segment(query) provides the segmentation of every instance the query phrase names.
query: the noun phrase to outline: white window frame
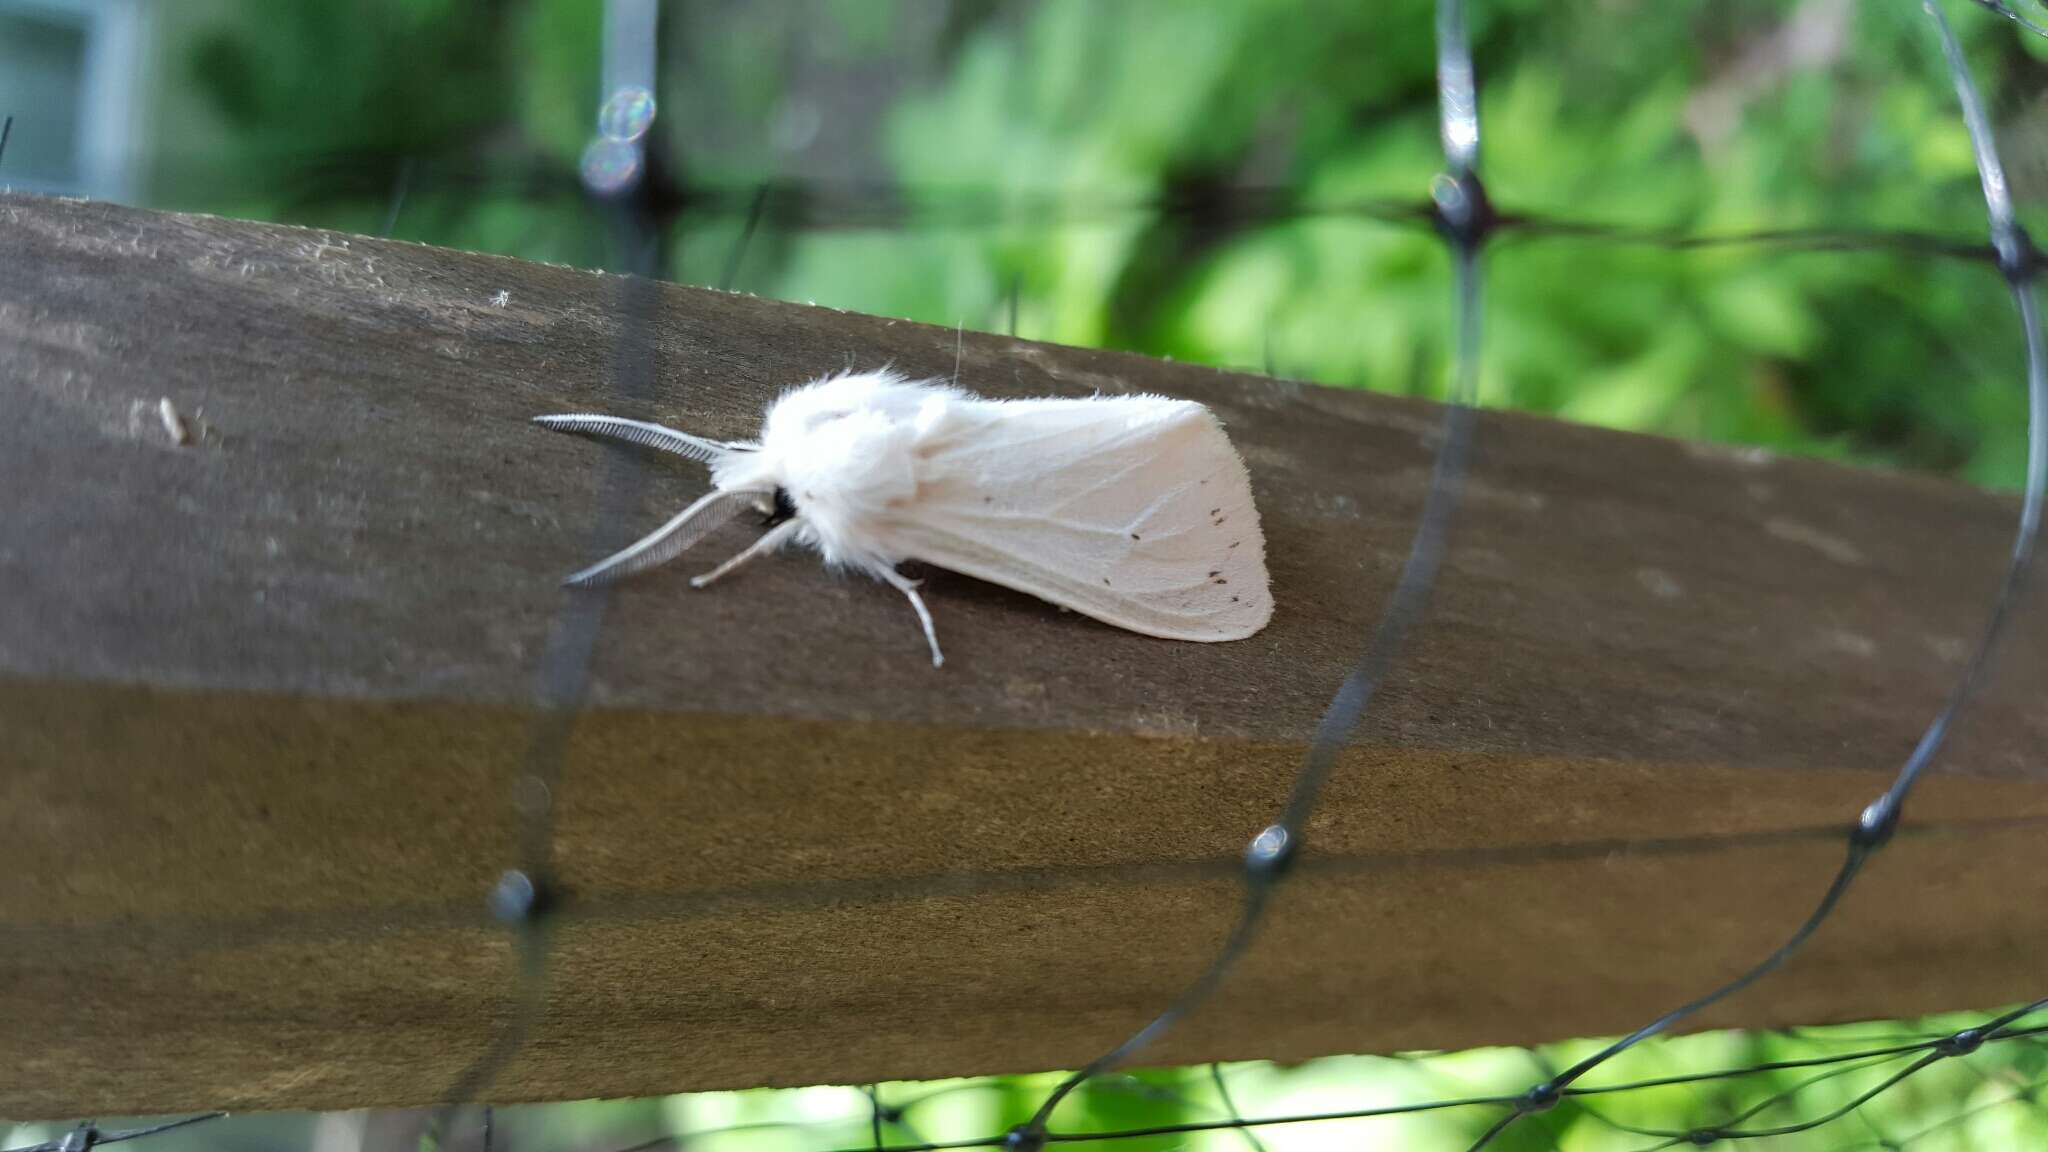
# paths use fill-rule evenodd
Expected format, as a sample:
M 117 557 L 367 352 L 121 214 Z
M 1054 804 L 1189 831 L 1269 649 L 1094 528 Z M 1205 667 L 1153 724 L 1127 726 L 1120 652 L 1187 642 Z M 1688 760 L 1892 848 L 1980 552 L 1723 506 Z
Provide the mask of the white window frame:
M 141 0 L 0 0 L 0 13 L 21 15 L 74 25 L 85 31 L 85 54 L 80 85 L 76 180 L 67 182 L 24 178 L 9 174 L 4 161 L 0 158 L 0 186 L 52 194 L 80 195 L 121 201 L 132 197 L 135 184 L 146 19 Z

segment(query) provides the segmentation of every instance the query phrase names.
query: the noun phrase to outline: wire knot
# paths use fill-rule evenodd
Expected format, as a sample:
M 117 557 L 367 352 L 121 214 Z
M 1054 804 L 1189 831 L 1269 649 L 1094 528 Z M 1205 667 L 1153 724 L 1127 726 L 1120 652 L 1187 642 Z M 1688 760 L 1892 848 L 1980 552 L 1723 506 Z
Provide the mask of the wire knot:
M 1707 1147 L 1722 1139 L 1722 1134 L 1719 1130 L 1710 1128 L 1702 1128 L 1689 1131 L 1684 1138 L 1687 1142 L 1696 1147 Z
M 66 1133 L 58 1145 L 58 1152 L 85 1152 L 100 1143 L 101 1135 L 96 1126 L 86 1122 Z
M 1946 1057 L 1970 1055 L 1981 1047 L 1986 1038 L 1985 1033 L 1979 1028 L 1968 1028 L 1959 1031 L 1937 1042 L 1933 1047 L 1934 1052 Z
M 1042 1152 L 1047 1141 L 1046 1132 L 1029 1124 L 1020 1124 L 1008 1131 L 1003 1138 L 1002 1146 L 1005 1152 Z
M 1886 792 L 1863 809 L 1850 833 L 1850 842 L 1855 848 L 1868 851 L 1882 847 L 1896 831 L 1901 809 L 1898 799 L 1890 792 Z
M 1995 228 L 1992 234 L 1992 246 L 2000 271 L 2011 284 L 2022 285 L 2031 281 L 2043 266 L 2042 252 L 2035 245 L 2026 229 L 2014 220 L 2003 227 Z
M 1261 830 L 1248 845 L 1245 854 L 1245 863 L 1248 879 L 1257 880 L 1274 879 L 1286 871 L 1293 861 L 1297 844 L 1296 839 L 1284 825 L 1276 823 Z
M 1482 182 L 1476 173 L 1468 171 L 1457 175 L 1440 174 L 1431 180 L 1430 193 L 1437 230 L 1456 245 L 1467 250 L 1476 249 L 1498 223 L 1498 219 Z
M 522 924 L 534 921 L 545 915 L 552 909 L 554 902 L 552 891 L 544 884 L 520 869 L 511 869 L 502 874 L 490 893 L 488 904 L 495 917 L 508 924 Z
M 1562 1091 L 1554 1081 L 1545 1081 L 1531 1087 L 1515 1099 L 1515 1106 L 1518 1113 L 1527 1114 L 1547 1111 L 1555 1107 L 1561 1101 Z

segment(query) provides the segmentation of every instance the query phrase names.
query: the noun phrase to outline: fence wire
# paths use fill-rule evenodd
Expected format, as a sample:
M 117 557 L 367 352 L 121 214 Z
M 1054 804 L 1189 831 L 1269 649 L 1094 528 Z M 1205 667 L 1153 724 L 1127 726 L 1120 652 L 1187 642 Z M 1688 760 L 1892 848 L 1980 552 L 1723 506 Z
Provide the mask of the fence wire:
M 651 133 L 656 3 L 616 0 L 607 8 L 607 97 L 581 170 L 474 171 L 424 160 L 330 156 L 294 165 L 291 180 L 324 192 L 370 180 L 390 189 L 383 233 L 395 230 L 416 187 L 512 190 L 536 198 L 586 196 L 612 219 L 620 322 L 613 392 L 628 407 L 651 396 L 656 378 L 656 282 L 693 223 L 720 218 L 742 222 L 719 286 L 734 285 L 758 231 L 1031 223 L 1066 226 L 1141 216 L 1194 216 L 1227 227 L 1316 216 L 1366 218 L 1436 231 L 1452 259 L 1455 339 L 1439 449 L 1419 519 L 1392 598 L 1321 718 L 1282 811 L 1250 838 L 1238 870 L 1243 889 L 1237 925 L 1201 974 L 1144 1026 L 1071 1074 L 849 1088 L 829 1116 L 722 1123 L 595 1149 L 612 1152 L 690 1147 L 772 1130 L 803 1152 L 935 1152 L 987 1148 L 1039 1152 L 1048 1145 L 1098 1142 L 1173 1150 L 1218 1133 L 1255 1152 L 1292 1129 L 1453 1113 L 1470 1129 L 1467 1150 L 1564 1146 L 1639 1149 L 1728 1146 L 1906 1150 L 1956 1146 L 1987 1114 L 2019 1112 L 2048 1143 L 2048 996 L 1924 1032 L 1890 1036 L 1852 1029 L 1790 1030 L 1744 1038 L 1753 1051 L 1796 1052 L 1708 1070 L 1600 1081 L 1601 1071 L 1652 1044 L 1696 1045 L 1714 1034 L 1667 1040 L 1671 1030 L 1776 972 L 1818 934 L 1872 861 L 1896 837 L 1914 788 L 1983 684 L 2032 565 L 2048 476 L 2048 351 L 2034 289 L 2043 256 L 2017 220 L 2003 164 L 1969 65 L 1937 0 L 1920 4 L 1953 83 L 1987 208 L 1988 242 L 1907 230 L 1819 229 L 1697 234 L 1518 213 L 1494 207 L 1482 177 L 1479 103 L 1464 0 L 1438 0 L 1434 28 L 1443 169 L 1422 201 L 1315 202 L 1290 189 L 1231 188 L 1194 200 L 1037 198 L 1008 191 L 777 182 L 728 187 L 685 181 Z M 1220 1064 L 1138 1075 L 1119 1072 L 1214 995 L 1261 932 L 1271 900 L 1301 855 L 1320 790 L 1426 609 L 1453 528 L 1474 446 L 1486 252 L 1518 238 L 1686 249 L 1741 246 L 1801 251 L 1889 251 L 1988 265 L 2004 276 L 2024 332 L 2028 407 L 2025 487 L 2009 561 L 1961 675 L 1886 789 L 1839 828 L 1794 832 L 1838 838 L 1844 855 L 1807 916 L 1776 947 L 1722 984 L 1609 1042 L 1521 1051 L 1533 1075 L 1502 1088 L 1348 1107 L 1273 1111 L 1261 1104 L 1287 1098 L 1286 1080 L 1314 1072 L 1357 1080 L 1355 1058 L 1334 1058 L 1291 1070 Z M 510 797 L 520 828 L 518 851 L 487 901 L 513 937 L 515 1009 L 495 1040 L 448 1088 L 417 1130 L 424 1145 L 511 1146 L 502 1111 L 482 1105 L 499 1073 L 529 1040 L 547 1002 L 551 925 L 578 911 L 552 881 L 554 801 L 565 780 L 568 739 L 605 626 L 606 591 L 566 590 L 536 679 L 534 733 Z M 90 1122 L 1 1152 L 69 1152 L 183 1134 L 225 1141 L 226 1112 L 119 1126 Z M 1887 1127 L 1870 1106 L 1951 1068 L 1967 1076 L 1954 1112 L 1910 1128 Z M 934 1137 L 930 1115 L 951 1099 L 1001 1094 L 1021 1118 L 995 1129 Z M 626 522 L 643 480 L 635 456 L 611 454 L 600 490 L 599 532 Z M 1064 1128 L 1054 1122 L 1076 1096 L 1121 1098 L 1129 1125 Z M 1626 1106 L 1631 1099 L 1678 1086 L 1696 1093 L 1662 1122 Z M 1455 1055 L 1377 1058 L 1420 1079 L 1451 1078 Z M 2048 38 L 2048 26 L 2010 0 L 1971 0 L 2026 32 Z M 1006 288 L 1007 329 L 1016 335 L 1019 283 Z M 589 554 L 606 554 L 620 541 L 593 540 Z

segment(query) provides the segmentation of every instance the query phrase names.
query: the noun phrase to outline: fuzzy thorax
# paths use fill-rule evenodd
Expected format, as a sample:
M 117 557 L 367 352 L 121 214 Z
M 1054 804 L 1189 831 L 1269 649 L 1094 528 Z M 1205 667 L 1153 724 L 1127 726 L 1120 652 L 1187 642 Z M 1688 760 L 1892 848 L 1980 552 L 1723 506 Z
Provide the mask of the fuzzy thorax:
M 713 479 L 718 488 L 769 491 L 779 486 L 787 491 L 803 524 L 796 538 L 815 547 L 828 564 L 877 573 L 907 559 L 882 548 L 890 521 L 918 495 L 917 463 L 949 423 L 948 415 L 963 397 L 951 389 L 911 384 L 891 372 L 839 376 L 783 395 L 768 410 L 758 452 L 730 453 L 713 463 Z

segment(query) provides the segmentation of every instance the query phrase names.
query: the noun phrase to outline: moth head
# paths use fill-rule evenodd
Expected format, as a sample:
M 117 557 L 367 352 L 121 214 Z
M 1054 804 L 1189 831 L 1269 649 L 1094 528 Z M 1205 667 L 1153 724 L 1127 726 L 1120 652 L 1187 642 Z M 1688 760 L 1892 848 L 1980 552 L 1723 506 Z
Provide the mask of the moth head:
M 817 380 L 784 393 L 769 407 L 760 439 L 760 451 L 751 459 L 714 468 L 720 487 L 785 488 L 800 516 L 835 507 L 848 509 L 903 498 L 914 485 L 907 452 L 920 407 L 933 397 L 933 390 L 917 385 L 887 370 L 839 375 Z

